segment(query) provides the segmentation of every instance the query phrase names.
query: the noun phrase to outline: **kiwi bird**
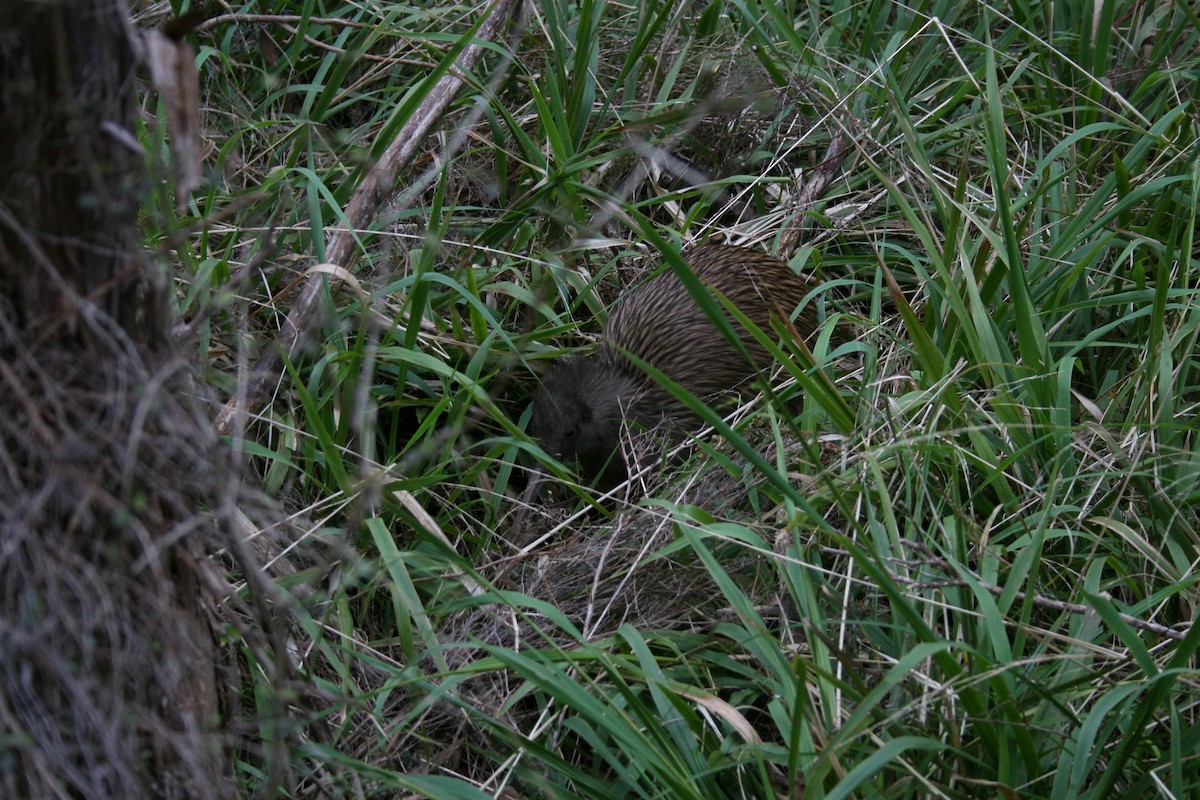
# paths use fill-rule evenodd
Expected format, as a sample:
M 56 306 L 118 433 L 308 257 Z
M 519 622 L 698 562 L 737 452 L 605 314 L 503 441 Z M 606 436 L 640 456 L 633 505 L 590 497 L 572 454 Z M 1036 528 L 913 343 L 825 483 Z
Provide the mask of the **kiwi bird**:
M 771 354 L 741 324 L 726 315 L 748 357 L 721 333 L 697 304 L 673 270 L 663 272 L 625 297 L 611 313 L 601 332 L 602 343 L 592 355 L 561 359 L 543 378 L 533 403 L 532 428 L 545 451 L 562 461 L 577 463 L 582 478 L 611 487 L 625 478 L 627 469 L 618 452 L 622 426 L 650 429 L 666 423 L 674 433 L 700 428 L 700 418 L 623 354 L 630 352 L 706 402 L 738 388 L 771 364 Z M 683 252 L 683 260 L 709 292 L 726 298 L 759 328 L 770 333 L 772 316 L 788 318 L 813 286 L 781 260 L 752 249 L 720 244 L 707 244 Z M 795 321 L 797 331 L 806 338 L 818 327 L 810 304 Z

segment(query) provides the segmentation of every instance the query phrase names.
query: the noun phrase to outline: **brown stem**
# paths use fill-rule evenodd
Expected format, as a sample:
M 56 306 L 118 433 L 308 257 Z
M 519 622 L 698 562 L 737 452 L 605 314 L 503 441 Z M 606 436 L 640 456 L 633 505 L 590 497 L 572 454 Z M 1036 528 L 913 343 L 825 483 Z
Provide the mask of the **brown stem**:
M 348 268 L 357 253 L 355 232 L 367 227 L 380 208 L 393 194 L 396 178 L 401 168 L 409 163 L 464 82 L 461 76 L 470 72 L 482 56 L 484 48 L 479 42 L 495 40 L 507 26 L 517 0 L 494 0 L 476 36 L 476 40 L 462 52 L 453 70 L 441 78 L 404 128 L 398 134 L 359 186 L 345 210 L 346 225 L 333 230 L 326 249 L 326 261 Z M 248 409 L 262 406 L 278 378 L 284 351 L 290 354 L 317 317 L 319 301 L 327 282 L 323 273 L 314 273 L 305 283 L 296 302 L 280 330 L 277 340 L 248 372 L 245 387 L 226 402 L 215 422 L 215 430 L 225 436 L 233 430 L 234 422 Z

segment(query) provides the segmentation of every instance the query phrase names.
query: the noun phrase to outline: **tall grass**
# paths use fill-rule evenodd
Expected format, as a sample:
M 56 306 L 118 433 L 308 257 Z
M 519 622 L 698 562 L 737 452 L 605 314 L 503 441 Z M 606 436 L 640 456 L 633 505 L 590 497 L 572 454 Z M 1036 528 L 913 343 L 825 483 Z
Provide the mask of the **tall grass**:
M 531 2 L 513 42 L 499 42 L 404 183 L 419 189 L 362 232 L 356 294 L 331 277 L 324 324 L 290 360 L 274 400 L 254 418 L 245 443 L 248 471 L 295 507 L 311 555 L 292 576 L 298 670 L 330 699 L 276 728 L 293 757 L 286 787 L 266 787 L 263 757 L 243 751 L 246 791 L 445 797 L 1188 797 L 1200 790 L 1195 569 L 1200 536 L 1197 88 L 1200 77 L 1200 19 L 1183 3 L 792 2 L 614 3 Z M 148 243 L 168 250 L 184 319 L 203 319 L 189 345 L 218 391 L 233 391 L 238 363 L 269 346 L 298 275 L 323 260 L 323 243 L 365 170 L 421 102 L 478 16 L 473 6 L 274 2 L 236 9 L 197 32 L 210 176 L 180 215 L 164 189 L 146 212 Z M 680 245 L 715 233 L 776 250 L 797 174 L 815 165 L 838 128 L 855 142 L 843 174 L 806 221 L 809 236 L 791 261 L 815 277 L 823 335 L 785 370 L 805 389 L 799 402 L 754 401 L 730 419 L 706 412 L 720 434 L 643 498 L 588 504 L 586 492 L 558 491 L 513 528 L 529 469 L 548 460 L 523 432 L 536 375 L 560 353 L 583 345 L 645 264 L 673 261 Z M 694 169 L 680 176 L 640 170 L 657 147 L 686 157 Z M 276 692 L 247 669 L 246 704 Z M 160 149 L 163 133 L 151 99 L 144 142 Z M 457 151 L 446 148 L 473 108 L 482 114 Z

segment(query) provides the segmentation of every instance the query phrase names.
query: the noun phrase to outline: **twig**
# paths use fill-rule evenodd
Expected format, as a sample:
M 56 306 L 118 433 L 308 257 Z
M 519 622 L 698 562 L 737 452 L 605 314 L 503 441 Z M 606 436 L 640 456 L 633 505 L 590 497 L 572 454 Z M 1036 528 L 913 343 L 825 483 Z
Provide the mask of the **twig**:
M 803 236 L 805 215 L 825 193 L 829 185 L 840 170 L 850 148 L 849 138 L 843 130 L 837 130 L 822 161 L 800 188 L 791 210 L 792 214 L 791 219 L 780 238 L 779 257 L 788 260 L 795 252 Z
M 357 189 L 346 208 L 346 225 L 333 231 L 326 249 L 328 262 L 348 267 L 352 263 L 356 250 L 356 231 L 365 228 L 385 201 L 392 195 L 396 177 L 402 167 L 409 163 L 464 82 L 460 76 L 469 73 L 486 49 L 479 42 L 493 40 L 505 28 L 517 0 L 494 0 L 472 44 L 465 49 L 458 60 L 455 71 L 442 77 L 404 128 L 400 131 Z M 233 420 L 247 409 L 260 407 L 277 379 L 284 352 L 291 353 L 316 318 L 322 292 L 326 284 L 323 274 L 314 274 L 306 283 L 281 329 L 275 346 L 270 347 L 249 372 L 245 389 L 227 401 L 218 416 L 214 427 L 220 435 L 231 432 Z
M 975 576 L 973 584 L 964 579 L 950 578 L 943 581 L 921 583 L 910 579 L 903 578 L 888 569 L 894 579 L 914 589 L 954 587 L 969 588 L 973 585 L 979 586 L 995 596 L 1001 596 L 1006 590 L 1002 587 L 987 582 Z M 1029 599 L 1035 606 L 1060 612 L 1084 614 L 1094 610 L 1085 604 L 1067 602 L 1035 594 L 1018 591 L 1013 596 L 1018 600 Z M 1143 620 L 1122 612 L 1117 612 L 1121 619 L 1134 628 L 1148 631 L 1177 641 L 1184 639 L 1188 631 L 1177 629 Z M 945 560 L 921 543 L 909 540 L 904 540 L 908 545 L 927 555 L 929 564 L 948 574 L 952 574 L 952 568 Z

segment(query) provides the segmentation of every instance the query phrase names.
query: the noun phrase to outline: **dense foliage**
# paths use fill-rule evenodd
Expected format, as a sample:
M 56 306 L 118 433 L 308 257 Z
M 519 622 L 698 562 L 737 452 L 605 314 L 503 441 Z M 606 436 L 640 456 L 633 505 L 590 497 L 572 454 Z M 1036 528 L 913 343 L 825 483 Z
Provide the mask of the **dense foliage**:
M 509 40 L 495 42 L 361 244 L 359 262 L 330 267 L 323 323 L 290 358 L 275 396 L 235 442 L 262 483 L 297 509 L 289 538 L 307 547 L 279 579 L 296 596 L 295 660 L 330 705 L 300 709 L 276 731 L 292 758 L 288 792 L 311 797 L 357 780 L 366 792 L 446 797 L 1187 797 L 1200 791 L 1195 570 L 1200 544 L 1200 249 L 1197 244 L 1200 20 L 1185 2 L 1033 2 L 1004 7 L 962 2 L 536 2 L 528 3 Z M 480 17 L 474 5 L 271 1 L 234 8 L 196 30 L 209 176 L 181 215 L 165 188 L 145 214 L 148 241 L 169 255 L 196 357 L 219 392 L 233 392 L 240 364 L 269 347 L 302 274 L 324 260 L 325 240 L 365 172 L 447 73 Z M 549 461 L 523 432 L 536 377 L 557 354 L 585 345 L 618 295 L 683 244 L 714 236 L 776 252 L 797 192 L 840 131 L 853 147 L 836 180 L 803 219 L 805 238 L 789 261 L 814 279 L 822 335 L 781 374 L 795 380 L 713 422 L 720 433 L 641 490 L 597 504 L 562 487 L 518 516 L 530 468 Z M 262 753 L 247 749 L 241 761 L 248 790 L 266 781 Z M 149 99 L 144 143 L 164 148 L 162 114 Z M 245 703 L 260 702 L 273 687 L 246 684 Z

